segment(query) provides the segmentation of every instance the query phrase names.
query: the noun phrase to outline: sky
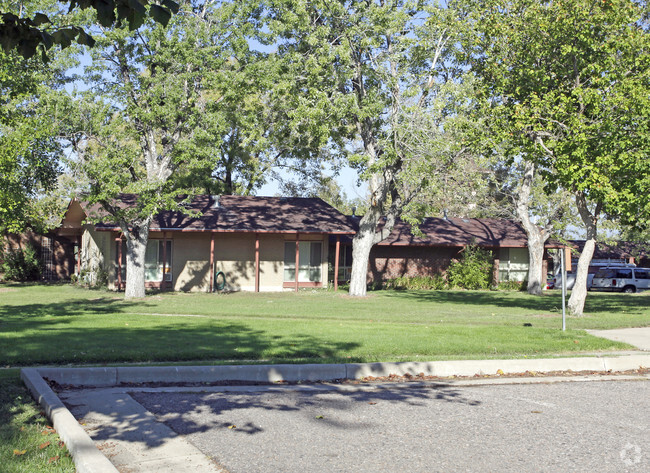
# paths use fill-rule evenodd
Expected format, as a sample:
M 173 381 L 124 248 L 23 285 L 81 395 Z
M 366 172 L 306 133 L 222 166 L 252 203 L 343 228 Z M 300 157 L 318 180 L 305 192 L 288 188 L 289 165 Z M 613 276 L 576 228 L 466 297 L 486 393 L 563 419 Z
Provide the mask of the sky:
M 365 198 L 367 191 L 367 185 L 364 181 L 358 186 L 358 173 L 353 169 L 347 166 L 344 166 L 335 178 L 336 181 L 341 188 L 345 193 L 348 199 L 351 200 L 358 197 Z M 274 180 L 271 180 L 261 187 L 256 193 L 257 196 L 274 196 L 281 195 L 279 183 Z

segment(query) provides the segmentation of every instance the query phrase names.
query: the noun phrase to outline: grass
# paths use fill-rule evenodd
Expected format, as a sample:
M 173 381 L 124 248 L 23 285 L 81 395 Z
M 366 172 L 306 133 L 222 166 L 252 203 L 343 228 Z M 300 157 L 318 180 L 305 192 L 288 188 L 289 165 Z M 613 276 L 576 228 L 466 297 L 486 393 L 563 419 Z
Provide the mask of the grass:
M 593 293 L 588 298 L 584 317 L 568 317 L 566 333 L 561 331 L 561 294 L 554 292 L 536 298 L 520 292 L 426 291 L 378 291 L 363 299 L 351 298 L 344 294 L 325 291 L 307 291 L 299 293 L 272 293 L 200 294 L 168 293 L 151 295 L 142 301 L 124 301 L 122 295 L 100 290 L 87 290 L 64 285 L 0 285 L 0 365 L 66 364 L 140 362 L 332 362 L 351 361 L 356 362 L 535 357 L 623 349 L 625 345 L 590 336 L 581 329 L 590 328 L 599 329 L 650 325 L 650 293 L 630 295 Z
M 37 472 L 60 473 L 70 473 L 75 471 L 72 459 L 56 434 L 31 399 L 27 390 L 21 383 L 18 369 L 12 370 L 0 370 L 0 469 L 3 473 L 30 473 Z

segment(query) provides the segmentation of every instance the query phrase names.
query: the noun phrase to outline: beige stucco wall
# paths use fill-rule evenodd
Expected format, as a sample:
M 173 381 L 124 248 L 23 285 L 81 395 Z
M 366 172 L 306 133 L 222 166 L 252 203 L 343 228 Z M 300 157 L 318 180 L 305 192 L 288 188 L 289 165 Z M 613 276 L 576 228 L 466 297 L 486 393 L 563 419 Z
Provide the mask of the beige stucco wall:
M 176 291 L 208 292 L 210 285 L 210 249 L 211 233 L 190 233 L 170 232 L 166 235 L 172 242 L 172 288 Z M 255 234 L 216 233 L 215 238 L 215 271 L 223 271 L 226 277 L 226 289 L 230 291 L 255 291 Z M 259 238 L 260 242 L 260 291 L 283 291 L 284 267 L 284 241 L 295 241 L 295 235 L 273 234 L 261 234 Z M 97 248 L 103 248 L 105 265 L 110 267 L 109 287 L 115 288 L 115 277 L 117 269 L 115 263 L 115 251 L 111 245 L 112 234 L 108 232 L 93 232 L 93 241 Z M 327 262 L 328 240 L 327 236 L 318 235 L 300 237 L 301 241 L 322 241 L 321 274 L 323 285 L 327 287 Z M 152 233 L 149 239 L 162 239 L 162 234 Z
M 210 280 L 209 260 L 210 256 L 210 235 L 202 233 L 169 233 L 172 240 L 172 263 L 173 285 L 174 290 L 179 291 L 208 291 Z
M 111 276 L 111 268 L 110 233 L 95 231 L 92 225 L 84 225 L 81 242 L 81 273 L 82 282 L 92 285 L 97 284 L 98 280 L 104 278 L 101 273 L 106 273 L 110 282 Z
M 260 291 L 281 291 L 283 285 L 284 263 L 284 245 L 285 237 L 282 235 L 260 235 Z M 250 289 L 255 290 L 254 286 Z

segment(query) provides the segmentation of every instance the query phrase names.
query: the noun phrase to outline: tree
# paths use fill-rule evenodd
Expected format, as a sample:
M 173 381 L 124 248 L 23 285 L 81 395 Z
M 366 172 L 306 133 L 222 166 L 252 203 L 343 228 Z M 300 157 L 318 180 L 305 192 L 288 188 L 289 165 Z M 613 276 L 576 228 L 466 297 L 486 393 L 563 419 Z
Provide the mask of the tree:
M 320 163 L 327 158 L 320 148 L 314 148 L 288 126 L 287 110 L 278 80 L 279 63 L 275 55 L 249 49 L 249 45 L 245 42 L 229 60 L 224 72 L 213 77 L 201 99 L 201 126 L 196 128 L 179 143 L 178 151 L 190 157 L 197 167 L 185 167 L 183 175 L 176 179 L 180 186 L 201 193 L 251 195 L 271 177 L 281 182 L 287 181 L 281 175 L 281 171 L 299 176 L 300 182 L 306 186 L 316 181 L 320 174 Z M 310 159 L 317 154 L 321 159 Z
M 0 44 L 6 55 L 14 50 L 26 59 L 31 58 L 40 49 L 43 61 L 47 62 L 46 51 L 56 44 L 63 48 L 69 47 L 74 42 L 92 47 L 96 41 L 80 26 L 69 24 L 60 24 L 48 16 L 58 17 L 61 13 L 52 6 L 27 13 L 22 1 L 8 9 L 4 5 L 0 14 Z M 98 23 L 103 27 L 120 26 L 126 22 L 131 30 L 141 27 L 148 16 L 162 25 L 167 25 L 172 13 L 178 12 L 178 4 L 172 0 L 160 0 L 160 4 L 144 0 L 68 0 L 68 14 L 76 9 L 94 9 Z
M 494 128 L 500 130 L 501 137 L 514 143 L 510 150 L 511 156 L 519 155 L 534 164 L 543 176 L 550 191 L 561 187 L 571 192 L 587 232 L 587 242 L 579 260 L 577 278 L 569 303 L 571 313 L 582 314 L 586 294 L 587 271 L 597 238 L 598 220 L 602 212 L 636 226 L 648 225 L 650 206 L 645 196 L 650 188 L 650 166 L 646 158 L 650 145 L 648 129 L 650 62 L 648 36 L 644 28 L 642 9 L 633 0 L 611 0 L 596 2 L 588 0 L 540 2 L 531 0 L 468 0 L 454 3 L 465 8 L 465 18 L 476 32 L 467 45 L 472 68 L 483 80 L 483 93 L 493 101 Z
M 60 85 L 53 70 L 34 60 L 26 60 L 14 53 L 0 53 L 0 233 L 22 231 L 26 226 L 34 224 L 30 214 L 30 200 L 38 194 L 51 188 L 55 182 L 59 166 L 58 158 L 62 147 L 55 139 L 57 123 L 61 117 L 56 112 L 49 99 Z
M 178 178 L 187 175 L 187 169 L 202 169 L 205 154 L 194 155 L 185 151 L 192 148 L 193 132 L 209 126 L 203 121 L 216 118 L 214 113 L 204 113 L 208 103 L 215 105 L 220 101 L 214 85 L 236 68 L 237 59 L 248 52 L 246 37 L 251 27 L 243 5 L 228 3 L 220 5 L 208 1 L 204 3 L 186 2 L 165 28 L 151 23 L 135 32 L 125 28 L 106 29 L 91 51 L 92 63 L 86 68 L 84 79 L 91 89 L 80 93 L 80 98 L 69 110 L 71 124 L 67 139 L 76 152 L 77 161 L 75 170 L 85 176 L 90 184 L 87 200 L 100 204 L 121 229 L 126 238 L 127 276 L 125 298 L 144 297 L 144 259 L 150 224 L 154 215 L 161 210 L 183 210 L 180 196 L 186 190 L 179 186 Z M 131 207 L 123 208 L 116 199 L 123 193 L 133 194 Z
M 366 294 L 368 258 L 372 246 L 386 237 L 403 210 L 427 184 L 427 174 L 434 174 L 463 150 L 457 142 L 447 140 L 442 122 L 454 114 L 453 107 L 461 101 L 445 102 L 436 99 L 453 96 L 454 72 L 448 51 L 452 47 L 456 24 L 450 21 L 450 11 L 439 7 L 433 2 L 400 1 L 362 2 L 330 1 L 278 1 L 269 5 L 269 30 L 278 36 L 278 53 L 284 60 L 286 74 L 295 79 L 288 96 L 295 99 L 291 120 L 308 134 L 346 157 L 368 183 L 369 205 L 360 222 L 359 230 L 353 241 L 353 262 L 350 289 L 350 295 L 361 296 Z M 376 231 L 383 215 L 386 219 L 381 232 Z M 417 125 L 423 123 L 430 127 L 426 133 Z

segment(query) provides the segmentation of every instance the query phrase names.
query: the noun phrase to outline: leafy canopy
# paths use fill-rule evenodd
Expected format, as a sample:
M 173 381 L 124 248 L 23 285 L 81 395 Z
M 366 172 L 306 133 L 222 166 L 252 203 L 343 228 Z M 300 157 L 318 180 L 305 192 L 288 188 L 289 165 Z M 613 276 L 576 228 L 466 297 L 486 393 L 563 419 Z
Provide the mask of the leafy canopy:
M 95 44 L 95 39 L 80 25 L 59 25 L 44 12 L 36 12 L 29 16 L 25 16 L 22 1 L 7 11 L 0 11 L 0 44 L 5 53 L 15 50 L 25 58 L 30 58 L 40 49 L 43 60 L 47 61 L 46 51 L 56 44 L 63 48 L 68 47 L 75 41 L 79 44 L 91 47 Z M 144 24 L 147 17 L 151 18 L 162 25 L 167 25 L 173 13 L 178 12 L 179 6 L 174 0 L 162 0 L 158 3 L 148 0 L 68 0 L 68 13 L 78 9 L 82 10 L 91 9 L 95 11 L 97 21 L 102 27 L 120 26 L 126 22 L 131 30 L 135 30 Z M 54 15 L 61 14 L 55 11 Z
M 492 129 L 497 141 L 512 143 L 510 153 L 535 162 L 545 178 L 549 188 L 561 187 L 583 195 L 591 202 L 600 203 L 605 212 L 619 218 L 625 223 L 644 226 L 650 223 L 650 203 L 646 197 L 650 189 L 650 162 L 647 158 L 650 147 L 650 40 L 645 25 L 643 6 L 631 0 L 560 0 L 544 2 L 533 0 L 466 0 L 454 3 L 464 8 L 466 19 L 476 33 L 466 42 L 471 67 L 483 80 L 483 94 L 491 101 L 494 120 Z

